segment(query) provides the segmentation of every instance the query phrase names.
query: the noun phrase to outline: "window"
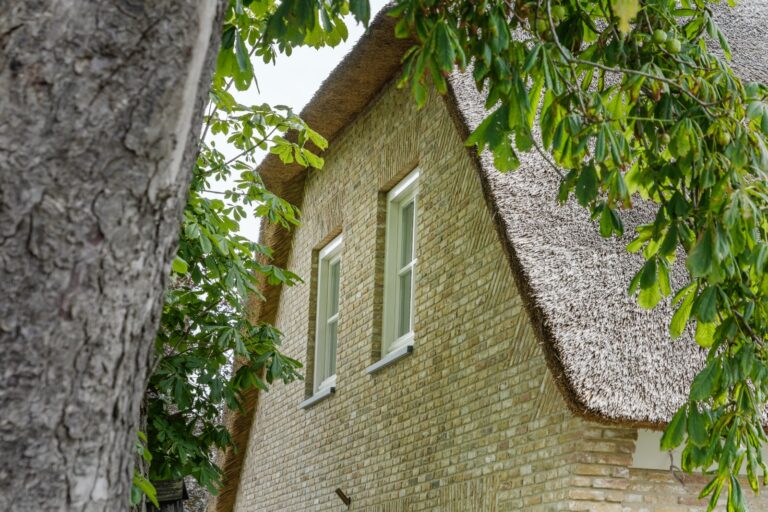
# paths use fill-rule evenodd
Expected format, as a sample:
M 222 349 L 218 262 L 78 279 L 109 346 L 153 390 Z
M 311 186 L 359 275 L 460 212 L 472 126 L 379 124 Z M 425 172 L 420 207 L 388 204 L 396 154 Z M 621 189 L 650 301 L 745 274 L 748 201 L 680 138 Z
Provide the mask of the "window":
M 340 235 L 330 242 L 320 251 L 318 267 L 316 335 L 315 346 L 314 393 L 335 387 L 336 378 L 336 358 L 338 335 L 340 274 L 341 258 L 342 236 Z
M 384 316 L 382 356 L 413 343 L 413 303 L 416 262 L 416 231 L 418 207 L 417 201 L 419 170 L 416 169 L 400 182 L 387 196 L 387 216 L 385 256 L 384 297 Z

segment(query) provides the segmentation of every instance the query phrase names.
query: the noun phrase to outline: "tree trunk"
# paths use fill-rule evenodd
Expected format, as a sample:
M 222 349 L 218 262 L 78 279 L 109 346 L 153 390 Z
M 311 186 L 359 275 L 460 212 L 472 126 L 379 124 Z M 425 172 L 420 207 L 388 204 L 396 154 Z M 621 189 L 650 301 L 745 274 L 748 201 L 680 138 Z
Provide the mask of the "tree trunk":
M 221 0 L 0 0 L 0 455 L 0 511 L 116 511 L 127 510 L 136 426 L 170 263 L 175 252 L 179 223 L 218 39 Z

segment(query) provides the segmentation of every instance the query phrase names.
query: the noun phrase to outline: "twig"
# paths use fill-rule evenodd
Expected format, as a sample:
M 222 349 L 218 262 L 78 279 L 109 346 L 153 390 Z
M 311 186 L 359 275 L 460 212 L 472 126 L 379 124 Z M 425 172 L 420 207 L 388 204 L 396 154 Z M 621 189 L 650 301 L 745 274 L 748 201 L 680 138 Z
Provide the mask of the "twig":
M 261 144 L 265 142 L 274 134 L 277 129 L 275 125 L 269 133 L 258 142 L 247 148 L 228 160 L 208 170 L 208 173 L 214 172 L 236 161 L 242 157 L 253 151 L 258 148 Z
M 746 330 L 748 335 L 752 338 L 755 343 L 762 348 L 764 348 L 764 344 L 763 342 L 752 329 L 749 324 L 744 318 L 738 311 L 732 309 L 731 311 L 734 316 L 739 320 L 742 325 L 742 327 Z
M 554 162 L 551 161 L 546 153 L 532 137 L 533 145 L 537 151 L 542 157 L 552 168 L 558 175 L 562 179 L 564 179 L 564 176 L 561 171 Z
M 668 453 L 670 460 L 670 464 L 669 469 L 673 477 L 685 488 L 685 483 L 682 477 L 676 472 L 682 470 L 675 465 L 674 464 L 674 460 L 672 451 L 669 451 Z
M 657 80 L 664 83 L 688 96 L 696 102 L 713 117 L 717 117 L 709 110 L 709 106 L 714 106 L 714 104 L 710 104 L 703 101 L 694 94 L 672 80 L 643 71 L 624 68 L 607 66 L 594 62 L 588 61 L 571 56 L 562 45 L 556 33 L 553 20 L 551 16 L 550 4 L 550 0 L 546 0 L 546 8 L 553 40 L 559 52 L 573 72 L 572 64 L 575 63 L 580 65 L 591 66 L 607 72 L 622 74 L 626 75 L 631 74 Z M 574 78 L 577 76 L 574 72 Z
M 556 32 L 556 28 L 551 13 L 551 0 L 546 0 L 546 11 L 550 28 L 553 39 L 556 43 L 558 49 L 563 57 L 568 61 L 568 58 Z M 584 115 L 587 115 L 587 109 L 584 103 L 582 96 L 579 92 L 577 87 L 574 87 L 573 93 L 576 95 Z M 574 83 L 578 80 L 578 75 L 573 65 L 569 62 L 569 68 L 571 71 Z
M 211 120 L 212 116 L 218 112 L 218 107 L 214 105 L 214 107 L 210 113 L 207 117 L 207 120 L 202 133 L 198 146 L 203 143 L 206 137 L 211 124 Z M 224 90 L 225 92 L 229 90 L 234 81 L 234 77 L 231 77 L 225 85 Z M 249 60 L 257 48 L 257 45 L 254 45 L 251 49 L 248 54 L 248 58 Z M 257 92 L 261 93 L 254 73 L 254 83 L 256 84 Z

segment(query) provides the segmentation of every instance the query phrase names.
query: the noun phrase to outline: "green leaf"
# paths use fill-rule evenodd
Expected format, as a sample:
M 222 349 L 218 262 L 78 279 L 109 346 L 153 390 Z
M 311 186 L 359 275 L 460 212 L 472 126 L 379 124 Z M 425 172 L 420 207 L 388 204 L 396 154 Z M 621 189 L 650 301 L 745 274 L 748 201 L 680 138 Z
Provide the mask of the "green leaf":
M 675 251 L 676 251 L 678 242 L 677 231 L 672 225 L 667 231 L 659 248 L 659 253 L 665 257 L 669 260 L 674 260 Z
M 277 355 L 275 355 L 272 360 L 272 363 L 270 367 L 270 371 L 272 379 L 282 377 L 282 363 L 281 358 Z
M 428 96 L 428 92 L 426 87 L 422 84 L 418 82 L 414 82 L 412 86 L 412 93 L 415 100 L 418 108 L 422 108 L 426 103 Z
M 635 18 L 640 8 L 639 0 L 612 0 L 614 12 L 618 19 L 618 28 L 622 34 L 626 34 L 630 32 L 631 28 L 630 22 Z
M 731 50 L 726 38 L 722 32 L 718 30 L 717 34 L 718 40 L 726 58 L 731 61 L 732 57 Z
M 713 238 L 711 229 L 706 229 L 693 247 L 689 254 L 686 262 L 687 266 L 693 277 L 704 277 L 712 271 L 714 259 L 714 249 Z
M 595 156 L 596 160 L 601 162 L 605 160 L 607 156 L 606 141 L 609 137 L 607 134 L 608 129 L 605 125 L 601 125 L 597 135 L 595 146 Z
M 714 336 L 716 325 L 712 323 L 697 322 L 695 334 L 695 342 L 704 348 L 710 348 L 714 342 Z
M 718 475 L 708 482 L 699 495 L 700 500 L 701 499 L 711 494 L 711 498 L 709 502 L 709 509 L 712 510 L 716 507 L 726 478 L 722 475 Z
M 409 37 L 411 32 L 410 31 L 410 27 L 408 21 L 408 19 L 404 18 L 400 18 L 395 26 L 395 37 L 399 39 L 404 39 Z
M 436 27 L 436 41 L 437 45 L 436 52 L 438 64 L 441 70 L 449 72 L 453 70 L 455 59 L 456 58 L 452 43 L 448 32 L 449 28 L 444 24 L 438 24 Z
M 598 178 L 594 166 L 586 166 L 579 174 L 575 189 L 575 195 L 579 203 L 583 206 L 587 206 L 594 198 L 597 194 L 598 189 L 597 186 Z
M 236 29 L 234 26 L 229 26 L 224 30 L 222 34 L 221 45 L 221 50 L 228 50 L 233 48 L 234 44 Z
M 729 488 L 727 508 L 728 512 L 744 512 L 747 510 L 740 482 L 739 482 L 737 476 L 731 475 Z
M 677 126 L 669 146 L 670 151 L 676 158 L 683 158 L 690 152 L 691 148 L 690 134 L 688 128 L 688 124 L 685 121 Z
M 657 279 L 657 264 L 655 258 L 654 258 L 647 261 L 644 265 L 641 271 L 641 276 L 640 285 L 641 289 L 646 289 L 656 285 Z
M 648 240 L 648 236 L 639 235 L 628 244 L 626 248 L 629 253 L 635 253 L 641 250 Z
M 720 383 L 720 379 L 722 375 L 722 368 L 717 360 L 711 360 L 703 370 L 698 373 L 691 384 L 690 395 L 691 400 L 698 402 L 710 398 L 714 390 L 718 389 Z
M 606 237 L 610 237 L 614 229 L 613 220 L 610 209 L 606 206 L 601 213 L 599 225 L 600 227 L 600 232 L 601 236 Z
M 239 67 L 241 71 L 247 71 L 250 67 L 250 63 L 247 50 L 243 41 L 238 32 L 236 30 L 235 37 L 235 50 L 237 62 Z
M 684 296 L 682 302 L 673 315 L 670 324 L 670 335 L 674 338 L 678 338 L 684 331 L 691 314 L 692 308 L 696 294 L 690 291 Z
M 184 259 L 179 256 L 176 256 L 172 263 L 172 269 L 174 273 L 181 274 L 185 274 L 188 269 L 188 263 Z
M 210 240 L 208 236 L 204 235 L 199 238 L 199 242 L 203 253 L 210 253 L 212 250 L 212 245 Z
M 709 443 L 710 439 L 707 430 L 707 418 L 705 414 L 699 411 L 697 407 L 692 403 L 689 408 L 689 412 L 687 424 L 687 430 L 689 439 L 698 447 L 706 447 Z
M 662 298 L 662 294 L 660 288 L 657 286 L 652 286 L 645 289 L 641 289 L 638 295 L 638 305 L 644 309 L 653 309 L 660 302 Z
M 130 491 L 130 495 L 129 502 L 133 508 L 141 503 L 143 494 L 138 486 L 132 484 Z
M 695 302 L 693 310 L 696 316 L 701 322 L 710 323 L 715 322 L 717 311 L 717 306 L 718 288 L 715 286 L 710 286 L 700 293 Z
M 157 500 L 157 493 L 155 488 L 151 482 L 136 471 L 134 469 L 133 482 L 133 487 L 138 490 L 138 499 L 134 504 L 140 503 L 140 493 L 145 494 L 155 507 L 159 508 L 159 504 Z M 134 502 L 135 497 L 133 488 L 131 493 L 131 501 Z
M 371 11 L 370 10 L 370 4 L 368 0 L 350 0 L 349 5 L 350 10 L 357 20 L 363 24 L 367 27 L 370 20 Z
M 519 167 L 520 162 L 510 143 L 502 143 L 494 149 L 493 153 L 494 157 L 494 165 L 498 171 L 503 172 L 513 171 Z
M 670 422 L 667 426 L 660 440 L 660 449 L 663 451 L 669 451 L 679 446 L 682 442 L 686 431 L 687 421 L 687 410 L 688 406 L 684 405 L 677 411 Z
M 501 107 L 490 114 L 483 120 L 467 139 L 465 145 L 470 146 L 477 145 L 478 149 L 483 149 L 486 145 L 492 148 L 496 148 L 503 143 L 509 143 L 506 139 L 508 129 L 509 107 Z
M 671 294 L 671 287 L 669 277 L 669 270 L 666 261 L 660 260 L 658 267 L 658 284 L 661 292 L 663 296 L 667 296 Z
M 533 68 L 537 61 L 540 52 L 542 48 L 541 44 L 537 42 L 530 50 L 527 55 L 524 65 L 522 69 L 522 73 L 527 73 Z

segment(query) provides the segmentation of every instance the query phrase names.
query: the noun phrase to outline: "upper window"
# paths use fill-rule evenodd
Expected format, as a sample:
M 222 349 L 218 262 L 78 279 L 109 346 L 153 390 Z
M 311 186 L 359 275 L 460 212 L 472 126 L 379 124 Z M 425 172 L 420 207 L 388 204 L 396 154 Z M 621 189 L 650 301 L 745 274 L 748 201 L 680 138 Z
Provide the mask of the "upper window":
M 340 273 L 341 259 L 342 236 L 339 235 L 322 249 L 319 254 L 317 296 L 317 318 L 315 347 L 314 390 L 316 392 L 335 386 L 336 378 L 336 361 L 339 308 Z
M 384 304 L 384 316 L 382 356 L 406 345 L 412 344 L 414 315 L 413 301 L 416 264 L 416 232 L 418 208 L 418 189 L 419 171 L 417 168 L 389 192 L 387 198 L 387 215 L 385 261 Z

